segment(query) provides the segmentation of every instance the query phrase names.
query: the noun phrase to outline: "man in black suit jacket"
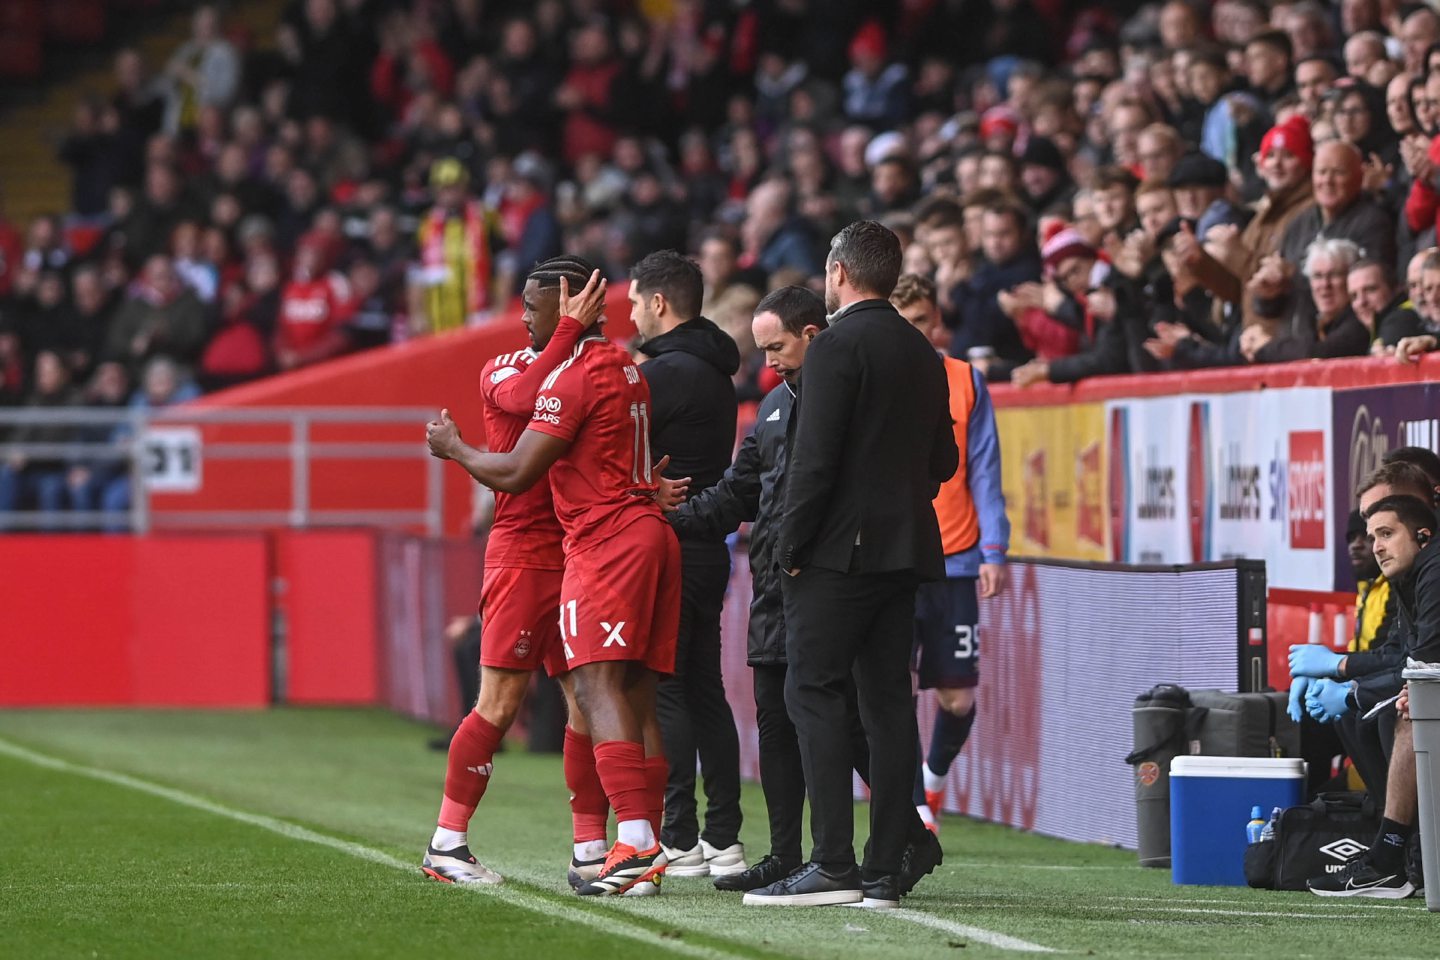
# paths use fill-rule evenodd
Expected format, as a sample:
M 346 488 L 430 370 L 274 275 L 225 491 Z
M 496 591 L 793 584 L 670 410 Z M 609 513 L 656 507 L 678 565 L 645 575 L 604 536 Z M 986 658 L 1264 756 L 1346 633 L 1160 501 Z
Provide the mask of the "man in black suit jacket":
M 833 238 L 826 268 L 826 300 L 831 326 L 810 346 L 803 373 L 776 548 L 782 570 L 789 668 L 785 701 L 798 732 L 812 811 L 812 860 L 772 886 L 745 895 L 747 905 L 815 905 L 862 902 L 875 907 L 897 906 L 910 809 L 916 732 L 909 671 L 917 584 L 944 576 L 941 537 L 931 503 L 941 483 L 953 475 L 960 460 L 948 411 L 948 387 L 942 363 L 930 343 L 887 302 L 901 271 L 901 251 L 897 237 L 877 222 L 860 220 Z M 854 862 L 850 751 L 845 732 L 845 683 L 853 673 L 871 753 L 871 834 L 863 875 Z

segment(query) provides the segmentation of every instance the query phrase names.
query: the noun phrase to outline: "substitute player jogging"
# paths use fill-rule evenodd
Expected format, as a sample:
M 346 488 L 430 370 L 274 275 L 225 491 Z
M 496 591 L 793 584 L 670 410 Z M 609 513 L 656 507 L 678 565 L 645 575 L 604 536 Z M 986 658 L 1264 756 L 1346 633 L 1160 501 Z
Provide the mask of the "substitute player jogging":
M 481 682 L 479 700 L 452 737 L 442 804 L 435 831 L 421 868 L 436 880 L 460 883 L 499 883 L 501 876 L 478 861 L 468 847 L 467 827 L 492 778 L 494 755 L 520 709 L 533 671 L 543 663 L 551 677 L 566 673 L 557 620 L 564 566 L 563 531 L 556 516 L 549 480 L 545 478 L 521 493 L 496 492 L 494 521 L 487 540 L 481 598 Z M 481 378 L 485 435 L 491 450 L 511 451 L 530 423 L 541 384 L 603 313 L 602 299 L 569 307 L 577 316 L 560 318 L 559 281 L 563 275 L 583 284 L 593 267 L 574 258 L 558 258 L 540 265 L 528 278 L 522 293 L 523 321 L 529 333 L 531 348 L 496 357 L 483 366 Z M 594 859 L 596 873 L 604 854 L 608 803 L 594 774 L 593 749 L 574 711 L 565 741 L 567 783 L 572 795 L 578 860 Z
M 977 581 L 979 599 L 997 596 L 1004 590 L 1008 579 L 1005 563 L 1010 531 L 1001 484 L 1001 461 L 994 413 L 983 374 L 965 362 L 948 356 L 948 329 L 942 324 L 934 283 L 921 275 L 907 274 L 900 277 L 890 303 L 934 343 L 944 359 L 957 447 L 963 452 L 956 474 L 943 484 L 934 501 L 945 558 L 945 580 L 920 584 L 916 602 L 916 651 L 919 688 L 936 690 L 938 703 L 929 751 L 918 761 L 914 797 L 918 812 L 932 830 L 938 830 L 947 773 L 969 736 L 974 721 L 979 652 Z
M 448 411 L 426 426 L 431 455 L 459 462 L 475 479 L 499 491 L 517 493 L 531 488 L 549 473 L 557 516 L 564 532 L 565 567 L 559 606 L 560 639 L 578 707 L 593 740 L 597 773 L 618 821 L 618 837 L 597 876 L 577 890 L 582 895 L 620 894 L 663 873 L 667 862 L 657 838 L 666 771 L 655 709 L 656 675 L 672 671 L 679 612 L 679 544 L 655 501 L 656 475 L 650 453 L 648 387 L 628 354 L 592 329 L 543 383 L 528 427 L 510 453 L 482 452 L 464 443 Z M 603 295 L 604 283 L 596 270 L 579 299 Z M 562 280 L 562 303 L 568 299 L 568 282 Z

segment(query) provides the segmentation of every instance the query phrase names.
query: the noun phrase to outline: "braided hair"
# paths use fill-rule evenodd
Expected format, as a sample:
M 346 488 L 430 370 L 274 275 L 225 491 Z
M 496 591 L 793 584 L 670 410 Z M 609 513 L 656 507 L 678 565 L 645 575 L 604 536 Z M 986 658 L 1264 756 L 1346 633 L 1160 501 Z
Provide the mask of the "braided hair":
M 579 256 L 561 255 L 536 264 L 526 279 L 535 281 L 540 289 L 557 289 L 563 276 L 568 282 L 571 293 L 578 293 L 585 286 L 596 267 L 587 260 Z

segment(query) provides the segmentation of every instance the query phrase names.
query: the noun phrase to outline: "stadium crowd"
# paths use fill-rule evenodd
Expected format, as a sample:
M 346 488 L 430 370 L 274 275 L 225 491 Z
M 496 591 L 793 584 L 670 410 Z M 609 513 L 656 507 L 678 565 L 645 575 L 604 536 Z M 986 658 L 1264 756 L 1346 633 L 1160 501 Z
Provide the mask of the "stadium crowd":
M 0 220 L 0 405 L 141 403 L 146 365 L 163 358 L 186 394 L 226 386 L 353 351 L 481 321 L 511 303 L 530 266 L 562 251 L 584 256 L 618 279 L 646 253 L 670 247 L 697 256 L 706 280 L 705 312 L 738 341 L 742 400 L 756 400 L 773 385 L 748 333 L 751 314 L 764 293 L 793 282 L 819 287 L 827 238 L 856 217 L 877 217 L 902 236 L 907 270 L 934 278 L 953 354 L 973 359 L 992 381 L 1067 382 L 1094 375 L 1386 353 L 1404 360 L 1435 346 L 1440 324 L 1440 257 L 1433 245 L 1440 195 L 1440 14 L 1423 5 L 1365 0 L 1076 5 L 1062 0 L 861 3 L 548 0 L 525 4 L 460 0 L 294 0 L 269 45 L 235 43 L 215 6 L 196 10 L 191 36 L 162 66 L 127 48 L 114 56 L 114 95 L 83 100 L 57 155 L 74 173 L 72 209 L 19 227 Z M 10 462 L 2 489 L 65 497 L 55 485 L 16 473 L 60 466 Z

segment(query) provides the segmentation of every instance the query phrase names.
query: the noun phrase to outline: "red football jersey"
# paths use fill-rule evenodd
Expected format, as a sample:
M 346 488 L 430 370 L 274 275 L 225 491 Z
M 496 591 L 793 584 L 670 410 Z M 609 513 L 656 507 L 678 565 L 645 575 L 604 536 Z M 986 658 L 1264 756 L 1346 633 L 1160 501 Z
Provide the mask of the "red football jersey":
M 650 393 L 646 381 L 625 351 L 602 336 L 580 339 L 569 357 L 546 378 L 536 398 L 529 428 L 572 442 L 550 470 L 556 513 L 565 532 L 565 549 L 567 554 L 612 537 L 641 516 L 660 514 L 652 495 L 659 485 L 652 471 L 649 422 Z
M 307 281 L 292 281 L 284 287 L 281 298 L 277 323 L 278 344 L 283 349 L 304 350 L 314 345 L 344 321 L 343 302 L 345 294 L 330 277 L 322 277 Z
M 485 567 L 519 567 L 556 570 L 563 568 L 562 529 L 556 516 L 549 477 L 544 475 L 528 490 L 518 495 L 495 491 L 495 514 L 486 549 Z M 527 427 L 534 408 L 533 387 L 527 396 L 513 388 L 522 384 L 522 375 L 536 362 L 537 354 L 527 349 L 493 358 L 482 369 L 483 420 L 488 449 L 502 454 L 512 450 Z M 514 399 L 523 399 L 523 404 L 517 410 Z

